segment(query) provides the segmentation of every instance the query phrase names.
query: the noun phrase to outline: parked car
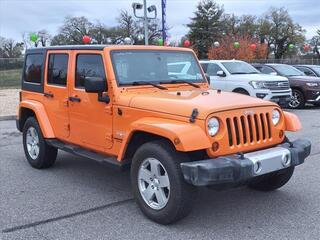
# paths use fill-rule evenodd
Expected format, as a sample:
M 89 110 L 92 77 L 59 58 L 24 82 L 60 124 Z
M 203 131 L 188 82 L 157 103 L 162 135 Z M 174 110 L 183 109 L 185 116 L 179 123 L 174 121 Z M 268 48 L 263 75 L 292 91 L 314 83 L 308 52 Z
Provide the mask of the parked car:
M 266 74 L 262 74 L 249 64 L 245 62 L 236 60 L 202 60 L 200 62 L 203 69 L 210 77 L 210 86 L 215 89 L 220 89 L 226 91 L 239 93 L 275 102 L 282 106 L 286 106 L 289 102 L 291 98 L 291 91 L 288 80 L 287 78 L 279 76 L 271 76 Z
M 306 75 L 309 76 L 320 77 L 320 66 L 318 65 L 294 65 L 294 67 L 301 71 Z
M 310 103 L 316 105 L 320 105 L 320 78 L 318 77 L 307 76 L 301 71 L 292 66 L 284 64 L 253 64 L 254 67 L 260 71 L 267 74 L 284 76 L 288 78 L 290 83 L 290 87 L 292 88 L 292 97 L 289 103 L 289 107 L 294 108 L 303 108 L 305 105 L 305 103 Z
M 134 197 L 143 213 L 151 219 L 162 224 L 169 224 L 186 216 L 195 204 L 197 187 L 204 186 L 222 188 L 246 185 L 253 189 L 267 191 L 278 189 L 287 183 L 292 175 L 296 166 L 302 164 L 310 153 L 311 143 L 307 140 L 300 139 L 290 142 L 285 131 L 296 132 L 302 127 L 296 115 L 281 110 L 276 103 L 233 93 L 211 90 L 194 52 L 190 49 L 154 46 L 123 46 L 86 45 L 81 46 L 64 46 L 30 49 L 26 49 L 17 123 L 17 127 L 22 133 L 24 151 L 28 162 L 33 167 L 39 169 L 49 168 L 55 163 L 58 149 L 120 168 L 131 166 L 131 183 Z M 191 77 L 178 80 L 168 67 L 175 62 L 188 62 L 192 70 L 188 73 Z

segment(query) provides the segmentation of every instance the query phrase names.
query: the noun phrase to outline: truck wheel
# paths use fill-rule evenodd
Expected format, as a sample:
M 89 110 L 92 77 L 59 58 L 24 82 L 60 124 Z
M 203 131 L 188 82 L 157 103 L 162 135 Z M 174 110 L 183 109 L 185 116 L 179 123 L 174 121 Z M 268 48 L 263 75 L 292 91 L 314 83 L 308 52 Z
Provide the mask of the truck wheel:
M 57 149 L 48 145 L 45 141 L 42 134 L 40 127 L 37 121 L 34 117 L 31 117 L 26 120 L 23 130 L 23 141 L 24 151 L 27 159 L 30 165 L 35 168 L 40 169 L 47 168 L 51 167 L 54 163 L 56 159 L 57 153 Z
M 263 191 L 270 191 L 275 190 L 285 185 L 290 179 L 293 174 L 294 170 L 294 167 L 291 167 L 272 173 L 260 176 L 253 179 L 248 185 L 248 187 L 256 190 Z
M 305 101 L 303 93 L 299 90 L 297 89 L 293 89 L 292 92 L 292 96 L 290 102 L 288 104 L 289 107 L 293 109 L 303 108 L 305 105 Z
M 131 182 L 134 195 L 137 203 L 144 214 L 152 220 L 161 224 L 169 224 L 177 221 L 188 215 L 192 208 L 193 202 L 196 198 L 197 189 L 193 186 L 188 184 L 185 182 L 181 171 L 180 164 L 182 162 L 188 161 L 187 155 L 176 151 L 173 146 L 165 141 L 160 140 L 143 144 L 135 153 L 132 161 L 131 170 Z
M 245 95 L 249 95 L 247 96 L 251 95 L 244 89 L 236 89 L 232 92 L 241 94 Z

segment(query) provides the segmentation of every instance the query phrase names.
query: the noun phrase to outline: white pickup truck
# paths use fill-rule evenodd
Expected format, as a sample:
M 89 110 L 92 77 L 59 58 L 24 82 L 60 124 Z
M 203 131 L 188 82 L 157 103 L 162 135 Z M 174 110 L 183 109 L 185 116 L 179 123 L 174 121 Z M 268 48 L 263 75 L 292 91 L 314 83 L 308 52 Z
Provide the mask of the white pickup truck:
M 215 89 L 219 89 L 226 91 L 235 92 L 248 95 L 275 102 L 282 106 L 286 106 L 291 98 L 291 91 L 288 79 L 284 77 L 265 74 L 263 74 L 246 62 L 237 60 L 204 60 L 200 62 L 204 71 L 210 76 L 210 86 Z

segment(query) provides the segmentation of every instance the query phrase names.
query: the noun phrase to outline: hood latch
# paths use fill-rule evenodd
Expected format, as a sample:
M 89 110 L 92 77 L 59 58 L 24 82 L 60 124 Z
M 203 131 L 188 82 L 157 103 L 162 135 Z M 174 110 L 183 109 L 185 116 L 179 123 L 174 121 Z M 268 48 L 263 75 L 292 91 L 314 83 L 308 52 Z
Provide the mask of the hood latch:
M 192 111 L 189 121 L 191 122 L 189 123 L 194 123 L 196 118 L 197 117 L 199 113 L 197 108 L 194 108 Z

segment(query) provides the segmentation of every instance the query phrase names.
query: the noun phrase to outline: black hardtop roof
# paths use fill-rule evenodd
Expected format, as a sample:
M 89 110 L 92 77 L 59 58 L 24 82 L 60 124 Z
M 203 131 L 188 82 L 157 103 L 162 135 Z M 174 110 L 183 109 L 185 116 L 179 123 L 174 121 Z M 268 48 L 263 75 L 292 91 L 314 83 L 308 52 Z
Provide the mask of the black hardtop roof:
M 48 50 L 102 50 L 106 47 L 111 45 L 62 45 L 60 46 L 51 46 L 47 47 L 31 48 L 26 50 L 26 53 L 35 53 L 44 52 Z

